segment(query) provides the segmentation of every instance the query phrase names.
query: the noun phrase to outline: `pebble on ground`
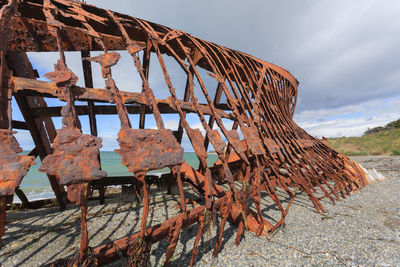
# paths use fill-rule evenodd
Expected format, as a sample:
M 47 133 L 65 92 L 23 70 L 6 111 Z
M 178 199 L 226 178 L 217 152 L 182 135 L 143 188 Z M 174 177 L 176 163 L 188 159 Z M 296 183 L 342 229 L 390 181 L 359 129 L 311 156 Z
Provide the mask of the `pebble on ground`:
M 328 213 L 318 215 L 305 194 L 298 194 L 286 218 L 286 226 L 267 237 L 257 237 L 252 233 L 246 231 L 239 246 L 234 245 L 236 226 L 227 223 L 223 237 L 223 246 L 217 258 L 212 257 L 216 232 L 215 228 L 204 234 L 199 247 L 196 266 L 313 266 L 317 265 L 332 266 L 344 265 L 349 266 L 400 266 L 400 157 L 376 156 L 351 158 L 367 168 L 374 168 L 385 176 L 385 180 L 374 183 L 338 202 L 334 205 L 326 199 L 321 200 Z M 0 254 L 0 262 L 4 267 L 13 266 L 40 266 L 58 258 L 70 255 L 79 249 L 80 231 L 79 209 L 71 204 L 66 211 L 60 213 L 57 207 L 26 211 L 12 211 L 7 213 L 7 224 Z M 88 227 L 91 247 L 108 242 L 139 231 L 141 209 L 137 208 L 133 196 L 124 196 L 106 200 L 106 205 L 99 205 L 97 201 L 91 201 L 89 206 Z M 179 210 L 177 206 L 179 195 L 167 195 L 160 192 L 151 195 L 153 204 L 149 214 L 149 224 L 154 225 L 162 222 L 166 219 L 178 214 Z M 196 223 L 181 233 L 179 244 L 169 266 L 188 266 L 198 226 Z M 165 239 L 152 245 L 151 256 L 151 266 L 163 266 L 165 259 L 165 251 L 169 241 Z M 272 202 L 264 201 L 263 213 L 276 219 L 279 214 Z M 125 260 L 123 259 L 108 266 L 124 266 Z M 198 197 L 192 193 L 193 198 Z

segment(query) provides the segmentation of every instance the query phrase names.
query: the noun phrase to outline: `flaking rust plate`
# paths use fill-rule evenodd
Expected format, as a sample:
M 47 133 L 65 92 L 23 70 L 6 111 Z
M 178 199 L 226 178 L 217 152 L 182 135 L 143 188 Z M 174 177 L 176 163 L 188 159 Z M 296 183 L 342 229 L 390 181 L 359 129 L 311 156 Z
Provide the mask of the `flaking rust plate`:
M 121 148 L 114 151 L 122 156 L 122 164 L 128 167 L 129 171 L 134 173 L 137 172 L 161 169 L 165 167 L 169 167 L 183 163 L 183 149 L 176 140 L 171 130 L 165 129 L 158 130 L 150 129 L 133 129 L 129 128 L 120 130 L 118 137 L 118 141 Z

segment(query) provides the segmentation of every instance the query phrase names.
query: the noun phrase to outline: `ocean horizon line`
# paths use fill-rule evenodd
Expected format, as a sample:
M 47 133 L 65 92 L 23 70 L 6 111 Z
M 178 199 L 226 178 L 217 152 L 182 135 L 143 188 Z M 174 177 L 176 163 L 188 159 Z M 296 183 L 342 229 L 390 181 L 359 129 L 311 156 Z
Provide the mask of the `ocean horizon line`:
M 55 197 L 47 177 L 45 173 L 39 172 L 38 169 L 41 164 L 39 156 L 36 160 L 36 165 L 32 165 L 27 174 L 23 179 L 21 183 L 20 188 L 30 200 L 37 200 L 51 198 Z M 121 158 L 119 154 L 114 151 L 100 151 L 100 156 L 102 169 L 107 172 L 107 177 L 120 176 L 129 176 L 134 174 L 130 173 L 127 167 L 121 164 Z M 183 155 L 185 161 L 194 168 L 198 168 L 199 164 L 199 161 L 195 152 L 187 152 L 185 151 Z M 209 151 L 207 159 L 209 165 L 213 165 L 217 159 L 217 154 L 213 151 Z M 161 175 L 169 171 L 168 167 L 162 169 L 149 171 L 148 173 L 152 175 Z M 15 196 L 13 202 L 20 203 L 19 197 Z M 24 150 L 23 154 L 29 153 L 29 150 Z

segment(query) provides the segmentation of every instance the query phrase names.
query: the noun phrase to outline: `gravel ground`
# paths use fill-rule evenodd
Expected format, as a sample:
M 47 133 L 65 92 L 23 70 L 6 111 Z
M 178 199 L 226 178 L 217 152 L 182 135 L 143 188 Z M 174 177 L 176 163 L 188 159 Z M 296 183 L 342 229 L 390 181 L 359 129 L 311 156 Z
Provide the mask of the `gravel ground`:
M 378 156 L 351 158 L 367 168 L 374 168 L 386 176 L 384 181 L 376 182 L 333 205 L 327 200 L 322 200 L 327 213 L 321 215 L 317 214 L 307 196 L 299 193 L 286 218 L 286 225 L 268 237 L 258 237 L 247 231 L 238 247 L 234 245 L 236 226 L 227 223 L 223 237 L 223 246 L 217 258 L 212 257 L 216 229 L 212 228 L 204 235 L 199 248 L 197 259 L 197 266 L 275 266 L 322 265 L 329 266 L 336 265 L 363 266 L 400 266 L 400 157 Z M 4 247 L 0 250 L 0 262 L 5 266 L 38 266 L 60 257 L 71 255 L 79 246 L 79 210 L 71 204 L 67 211 L 60 213 L 57 208 L 47 208 L 31 211 L 14 211 L 7 214 L 8 222 L 3 240 Z M 90 202 L 88 227 L 91 247 L 128 235 L 139 230 L 140 224 L 137 220 L 141 210 L 137 208 L 133 196 L 130 195 L 106 200 L 107 205 L 100 205 L 95 201 Z M 166 195 L 154 188 L 152 198 L 154 205 L 150 212 L 150 224 L 155 225 L 178 213 L 177 195 Z M 170 266 L 188 266 L 198 225 L 193 225 L 182 232 L 178 246 Z M 164 253 L 168 244 L 167 239 L 152 245 L 151 266 L 162 266 L 165 260 Z M 263 213 L 277 220 L 279 214 L 272 202 L 265 200 L 263 204 Z M 123 260 L 109 266 L 120 266 L 124 264 Z M 193 192 L 191 198 L 198 198 Z

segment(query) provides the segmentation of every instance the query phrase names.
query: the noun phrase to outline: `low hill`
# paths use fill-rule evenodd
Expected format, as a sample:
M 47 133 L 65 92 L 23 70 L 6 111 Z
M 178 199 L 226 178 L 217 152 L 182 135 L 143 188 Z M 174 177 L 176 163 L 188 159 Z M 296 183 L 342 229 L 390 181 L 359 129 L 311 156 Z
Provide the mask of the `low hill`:
M 368 129 L 363 136 L 359 137 L 352 137 L 330 138 L 328 140 L 329 145 L 334 149 L 341 153 L 349 156 L 366 155 L 395 155 L 400 156 L 400 119 L 390 123 L 383 127 L 377 127 L 372 129 Z
M 399 120 L 393 121 L 385 125 L 384 127 L 380 126 L 370 129 L 369 129 L 363 134 L 365 135 L 369 135 L 377 133 L 383 131 L 390 130 L 398 128 L 400 128 L 400 118 Z

